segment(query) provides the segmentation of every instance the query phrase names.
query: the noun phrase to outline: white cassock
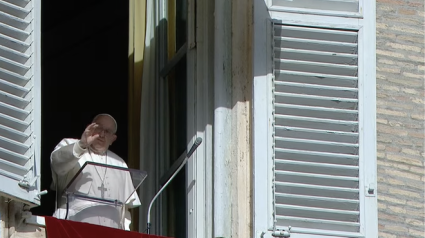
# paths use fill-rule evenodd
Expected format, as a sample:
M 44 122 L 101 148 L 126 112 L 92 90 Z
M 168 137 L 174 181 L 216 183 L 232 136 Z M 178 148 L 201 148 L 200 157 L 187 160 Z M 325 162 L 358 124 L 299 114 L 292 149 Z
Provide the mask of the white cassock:
M 128 209 L 142 205 L 136 191 L 128 198 L 129 194 L 134 190 L 134 186 L 128 172 L 99 166 L 86 166 L 82 173 L 72 184 L 74 189 L 80 193 L 95 197 L 114 198 L 126 203 L 123 208 L 80 199 L 76 199 L 69 203 L 67 219 L 115 228 L 129 230 L 131 219 Z M 54 191 L 57 187 L 57 194 L 62 195 L 66 187 L 84 164 L 85 162 L 89 161 L 121 167 L 128 168 L 124 160 L 114 153 L 108 150 L 105 155 L 98 155 L 88 149 L 82 149 L 79 145 L 77 139 L 63 139 L 55 148 L 51 155 L 51 164 L 53 181 L 51 187 Z M 60 219 L 64 219 L 66 215 L 66 199 L 58 195 L 58 208 L 52 216 Z

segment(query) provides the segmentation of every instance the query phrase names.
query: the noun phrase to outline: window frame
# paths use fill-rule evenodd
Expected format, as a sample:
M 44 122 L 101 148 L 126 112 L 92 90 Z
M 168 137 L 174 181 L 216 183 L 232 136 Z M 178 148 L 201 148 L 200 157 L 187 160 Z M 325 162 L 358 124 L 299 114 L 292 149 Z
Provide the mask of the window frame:
M 176 10 L 172 7 L 170 8 L 168 0 L 160 0 L 157 5 L 159 12 L 157 19 L 157 23 L 158 30 L 156 44 L 159 46 L 156 53 L 157 57 L 158 67 L 156 89 L 156 98 L 158 105 L 156 116 L 158 121 L 156 125 L 156 135 L 158 142 L 156 164 L 156 173 L 158 182 L 163 181 L 167 181 L 167 175 L 169 176 L 175 172 L 172 168 L 177 168 L 181 161 L 178 159 L 172 163 L 169 160 L 170 155 L 169 126 L 164 118 L 170 116 L 165 112 L 169 110 L 168 99 L 168 87 L 169 75 L 178 64 L 184 60 L 186 61 L 186 85 L 188 85 L 189 77 L 189 65 L 187 41 L 187 29 L 186 32 L 186 42 L 178 48 L 172 42 L 170 45 L 170 40 L 175 40 L 176 32 L 175 19 L 169 19 L 169 17 L 176 17 L 170 10 Z M 168 232 L 169 226 L 167 217 L 168 217 L 170 208 L 166 197 L 169 196 L 171 187 L 167 187 L 158 199 L 159 214 L 157 231 L 161 234 Z M 184 173 L 187 180 L 187 166 L 177 173 Z M 189 120 L 190 111 L 186 110 L 186 120 Z M 171 54 L 169 48 L 175 48 L 170 50 L 176 53 Z M 186 205 L 188 196 L 186 194 L 185 199 Z M 188 220 L 186 216 L 186 226 L 188 225 Z M 158 184 L 158 191 L 162 184 Z M 185 231 L 187 236 L 188 232 L 187 227 Z M 188 133 L 189 129 L 188 127 L 185 132 Z M 166 20 L 168 24 L 164 25 Z
M 313 26 L 359 30 L 359 133 L 359 153 L 360 205 L 363 211 L 360 215 L 361 227 L 360 234 L 367 238 L 372 237 L 377 237 L 377 202 L 376 179 L 377 175 L 376 164 L 376 39 L 375 25 L 376 7 L 375 1 L 369 1 L 364 9 L 362 17 L 347 15 L 343 17 L 319 14 L 304 15 L 305 11 L 291 12 L 276 11 L 269 7 L 272 0 L 254 0 L 254 44 L 253 64 L 254 68 L 253 91 L 253 172 L 254 194 L 253 213 L 254 237 L 272 237 L 273 223 L 273 191 L 272 187 L 273 169 L 272 150 L 273 140 L 273 117 L 272 112 L 273 108 L 272 81 L 274 76 L 272 70 L 273 49 L 272 42 L 272 19 L 276 19 L 283 24 L 294 24 L 304 26 Z M 305 237 L 305 235 L 292 232 L 293 237 Z M 371 186 L 375 193 L 369 195 L 368 191 Z M 320 235 L 314 236 L 309 234 L 309 237 L 330 237 Z M 365 4 L 360 0 L 360 8 Z M 371 120 L 373 123 L 364 123 Z M 265 158 L 268 163 L 263 163 Z
M 191 148 L 197 137 L 202 137 L 202 142 L 184 167 L 179 173 L 186 173 L 186 231 L 187 237 L 207 237 L 211 232 L 211 226 L 207 226 L 213 221 L 205 214 L 212 212 L 212 201 L 206 204 L 205 201 L 212 199 L 207 195 L 212 185 L 211 177 L 212 175 L 211 163 L 212 159 L 212 132 L 211 125 L 207 125 L 211 120 L 211 106 L 212 88 L 210 84 L 213 71 L 204 69 L 209 69 L 208 63 L 212 61 L 208 46 L 205 42 L 210 40 L 212 25 L 213 21 L 211 21 L 212 14 L 197 14 L 200 12 L 208 12 L 209 3 L 202 1 L 195 4 L 195 0 L 187 0 L 187 23 L 186 42 L 180 49 L 176 49 L 180 56 L 176 54 L 172 59 L 167 60 L 165 56 L 167 52 L 165 45 L 158 42 L 164 42 L 163 33 L 157 35 L 156 43 L 161 47 L 157 49 L 158 65 L 158 75 L 157 80 L 166 80 L 162 76 L 163 70 L 169 68 L 181 59 L 181 54 L 186 56 L 187 73 L 186 77 L 187 83 L 187 110 L 186 114 L 187 136 L 187 151 Z M 173 173 L 168 169 L 180 161 L 177 161 L 172 164 L 167 164 L 164 155 L 160 155 L 158 151 L 157 159 L 156 172 L 158 176 L 157 180 L 161 179 L 160 174 Z M 161 0 L 156 4 L 159 10 L 158 19 L 166 15 L 166 9 L 162 7 L 168 3 L 167 0 Z M 158 213 L 163 215 L 164 209 L 162 198 L 157 201 L 159 205 Z M 163 232 L 167 224 L 163 223 L 161 219 L 160 225 L 157 229 L 158 232 Z M 158 111 L 164 110 L 164 105 L 159 105 Z M 206 39 L 203 41 L 197 42 L 197 39 Z M 156 135 L 158 136 L 162 135 L 163 131 Z M 162 115 L 159 111 L 157 115 Z
M 34 16 L 34 26 L 33 30 L 34 38 L 33 65 L 34 69 L 34 108 L 33 108 L 35 128 L 33 128 L 34 134 L 33 139 L 34 137 L 35 152 L 34 150 L 35 166 L 34 171 L 36 175 L 40 175 L 36 182 L 37 190 L 41 191 L 41 132 L 41 116 L 42 112 L 41 103 L 41 93 L 42 95 L 41 86 L 41 34 L 41 0 L 34 0 L 33 10 Z M 37 195 L 38 199 L 41 198 Z

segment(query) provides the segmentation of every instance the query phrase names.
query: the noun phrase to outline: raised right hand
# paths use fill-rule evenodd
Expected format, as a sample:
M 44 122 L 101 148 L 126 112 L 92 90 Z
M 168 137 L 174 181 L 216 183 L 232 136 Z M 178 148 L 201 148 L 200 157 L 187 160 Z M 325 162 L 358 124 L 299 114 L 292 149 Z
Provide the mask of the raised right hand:
M 95 123 L 91 123 L 93 124 L 88 125 L 82 135 L 80 141 L 80 146 L 84 148 L 84 149 L 89 147 L 99 136 L 99 134 L 95 134 L 95 131 L 98 126 L 99 128 L 99 125 Z

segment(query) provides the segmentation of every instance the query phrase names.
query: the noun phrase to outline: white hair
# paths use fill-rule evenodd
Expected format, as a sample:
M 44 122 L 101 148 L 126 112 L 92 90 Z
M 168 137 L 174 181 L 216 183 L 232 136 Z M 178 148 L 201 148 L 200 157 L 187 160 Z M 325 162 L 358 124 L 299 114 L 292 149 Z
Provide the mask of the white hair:
M 93 118 L 92 122 L 95 122 L 99 117 L 104 116 L 110 117 L 113 121 L 115 125 L 115 128 L 114 133 L 116 133 L 117 129 L 117 123 L 115 119 L 109 114 L 103 113 L 97 115 Z

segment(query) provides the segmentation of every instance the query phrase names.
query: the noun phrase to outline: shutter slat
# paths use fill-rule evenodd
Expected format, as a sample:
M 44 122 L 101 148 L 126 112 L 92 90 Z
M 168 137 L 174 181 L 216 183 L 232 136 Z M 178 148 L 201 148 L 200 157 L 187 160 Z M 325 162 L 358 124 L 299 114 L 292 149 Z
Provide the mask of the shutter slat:
M 2 125 L 0 123 L 0 135 L 1 135 L 12 140 L 23 143 L 28 139 L 30 135 L 26 133 L 19 131 L 13 129 Z
M 317 10 L 345 12 L 350 12 L 357 13 L 359 10 L 359 1 L 357 0 L 300 0 L 290 1 L 286 0 L 272 0 L 273 5 L 276 6 L 292 8 L 310 9 Z
M 341 165 L 321 163 L 311 162 L 297 161 L 281 159 L 276 159 L 275 164 L 277 170 L 282 170 L 295 172 L 310 173 L 318 173 L 339 176 L 358 177 L 359 173 L 359 166 L 353 166 Z
M 275 114 L 288 115 L 304 117 L 311 117 L 331 119 L 335 120 L 356 121 L 358 120 L 357 110 L 338 109 L 334 108 L 314 107 L 310 106 L 275 103 Z
M 0 111 L 2 111 L 2 113 L 14 118 L 16 118 L 22 120 L 26 120 L 27 117 L 30 113 L 30 111 L 28 111 L 11 106 L 7 104 L 3 103 L 0 102 Z
M 0 67 L 5 69 L 11 71 L 15 72 L 21 75 L 25 75 L 28 71 L 30 68 L 30 66 L 13 61 L 3 57 L 0 57 Z
M 27 95 L 30 89 L 14 84 L 4 80 L 0 79 L 0 87 L 3 92 L 3 93 L 7 93 L 16 96 L 21 97 L 25 97 L 25 95 Z
M 30 168 L 25 167 L 27 166 L 23 166 L 1 159 L 0 160 L 0 174 L 7 175 L 5 176 L 11 177 L 16 179 L 21 180 L 24 175 L 26 175 L 26 174 Z
M 13 27 L 10 26 L 2 23 L 0 23 L 0 33 L 19 40 L 24 41 L 27 39 L 31 32 L 30 32 Z
M 357 188 L 359 183 L 357 179 L 352 177 L 342 176 L 333 176 L 320 174 L 295 172 L 275 170 L 275 174 L 276 173 L 275 177 L 277 181 L 285 181 L 291 183 L 299 183 L 313 185 L 318 185 L 332 187 Z
M 276 202 L 282 204 L 294 205 L 301 206 L 311 206 L 325 208 L 343 210 L 358 210 L 359 204 L 359 200 L 349 199 L 333 198 L 325 197 L 309 196 L 292 194 L 282 193 L 276 193 Z
M 18 74 L 11 71 L 6 70 L 2 68 L 0 68 L 0 79 L 2 79 L 10 82 L 15 83 L 20 86 L 25 86 L 31 78 L 32 74 L 30 75 L 27 74 L 23 76 L 23 75 Z
M 328 209 L 311 207 L 301 206 L 287 205 L 277 204 L 277 213 L 280 215 L 285 214 L 289 216 L 303 217 L 307 218 L 320 219 L 326 219 L 331 220 L 352 222 L 356 222 L 358 219 L 359 211 L 352 211 L 332 209 Z
M 359 89 L 355 88 L 343 87 L 330 86 L 317 84 L 309 84 L 294 82 L 287 82 L 283 81 L 283 82 L 278 81 L 274 83 L 276 84 L 274 85 L 289 86 L 303 88 L 308 88 L 320 90 L 324 90 L 325 89 L 331 91 L 344 91 L 357 93 Z
M 319 40 L 304 39 L 285 37 L 275 37 L 276 46 L 280 48 L 299 49 L 305 50 L 325 52 L 340 53 L 345 53 L 347 54 L 355 52 L 357 48 L 357 44 L 354 43 L 338 42 Z
M 23 19 L 28 15 L 31 10 L 21 6 L 12 4 L 4 1 L 0 1 L 0 11 L 17 17 Z M 27 6 L 29 5 L 24 5 Z
M 274 31 L 274 70 L 275 74 L 273 91 L 274 95 L 274 147 L 274 192 L 275 220 L 277 226 L 290 226 L 296 228 L 321 229 L 330 231 L 359 232 L 359 155 L 358 77 L 357 32 L 338 30 L 280 25 L 276 24 Z
M 0 176 L 3 176 L 14 179 L 15 181 L 19 181 L 23 179 L 23 175 L 22 175 L 18 172 L 22 171 L 25 175 L 25 171 L 27 171 L 27 169 L 25 167 L 21 166 L 22 169 L 21 170 L 17 170 L 17 169 L 13 167 L 9 167 L 6 165 L 2 163 L 5 162 L 9 162 L 1 159 L 0 160 Z
M 285 93 L 275 92 L 275 102 L 280 103 L 294 104 L 299 105 L 314 106 L 330 108 L 345 109 L 352 109 L 356 108 L 358 101 L 357 99 L 353 99 L 336 97 L 330 97 L 311 95 L 305 95 L 289 93 Z
M 4 46 L 22 53 L 26 53 L 30 47 L 30 43 L 29 43 L 22 41 L 17 40 L 8 36 L 4 35 L 0 33 L 0 45 Z
M 358 96 L 357 89 L 351 88 L 334 87 L 310 84 L 304 84 L 288 82 L 275 82 L 275 90 L 281 92 L 299 94 L 309 95 L 324 96 L 328 96 L 346 98 L 357 98 Z
M 17 153 L 0 147 L 0 159 L 3 159 L 19 165 L 24 166 L 30 158 L 30 156 Z
M 15 96 L 15 95 L 0 91 L 0 102 L 4 102 L 6 104 L 12 105 L 17 108 L 19 109 L 23 109 L 29 105 L 30 101 L 22 97 Z
M 311 196 L 326 197 L 338 198 L 349 199 L 358 199 L 358 195 L 359 191 L 358 189 L 350 188 L 338 187 L 318 185 L 304 184 L 300 183 L 282 182 L 275 182 L 276 188 L 276 192 Z
M 0 55 L 7 59 L 14 61 L 18 63 L 25 64 L 29 60 L 30 56 L 30 55 L 19 52 L 9 48 L 4 47 L 0 45 Z
M 20 120 L 9 116 L 2 113 L 0 113 L 0 124 L 22 132 L 26 132 L 25 131 L 29 126 L 30 123 L 25 121 Z
M 31 0 L 3 0 L 3 1 L 16 5 L 20 7 L 25 8 L 30 1 Z
M 310 39 L 331 41 L 340 42 L 357 43 L 357 32 L 351 31 L 342 31 L 331 29 L 321 28 L 307 27 L 288 25 L 284 25 L 274 24 L 274 32 L 276 36 L 279 36 L 295 38 Z
M 6 24 L 6 25 L 10 25 L 17 28 L 21 30 L 24 30 L 29 26 L 30 22 L 25 20 L 5 13 L 0 11 L 0 22 Z
M 319 152 L 315 151 L 299 150 L 276 148 L 276 157 L 278 158 L 291 159 L 299 161 L 314 162 L 328 163 L 333 164 L 356 165 L 358 164 L 358 155 L 339 154 L 335 153 Z
M 317 118 L 308 117 L 304 117 L 285 115 L 275 115 L 275 121 L 277 125 L 293 127 L 308 128 L 312 129 L 327 130 L 335 131 L 350 132 L 358 132 L 358 126 L 357 122 L 350 121 L 336 120 Z
M 300 149 L 306 148 L 307 150 L 334 153 L 350 154 L 354 154 L 358 153 L 358 144 L 333 142 L 316 140 L 304 139 L 291 138 L 279 137 L 275 138 L 276 142 L 275 145 L 277 148 Z
M 356 76 L 357 72 L 357 66 L 339 64 L 323 63 L 296 60 L 278 59 L 275 62 L 275 67 L 281 70 L 290 70 L 295 71 L 308 72 L 322 74 L 338 75 L 347 76 L 345 75 L 352 76 Z
M 358 143 L 358 133 L 339 132 L 337 131 L 321 130 L 306 128 L 289 127 L 283 126 L 275 126 L 275 135 L 281 137 L 285 136 L 285 137 L 289 138 L 310 139 L 315 140 L 328 141 L 348 143 Z
M 305 72 L 301 72 L 286 70 L 275 69 L 276 79 L 277 83 L 279 81 L 295 82 L 313 84 L 317 84 L 333 86 L 350 87 L 357 88 L 357 83 L 358 77 L 349 76 L 331 75 L 325 74 L 321 74 Z
M 280 59 L 304 60 L 312 62 L 322 62 L 334 64 L 351 65 L 358 65 L 358 55 L 340 53 L 324 52 L 307 50 L 297 49 L 275 48 L 275 58 Z
M 277 215 L 278 220 L 279 219 L 277 224 L 283 227 L 287 224 L 293 224 L 293 226 L 311 229 L 326 229 L 338 231 L 355 232 L 359 230 L 360 224 L 359 222 L 347 222 L 328 220 L 322 219 L 302 218 L 300 217 L 282 216 Z M 351 234 L 347 234 L 341 237 L 364 237 L 362 236 L 354 236 Z
M 0 136 L 0 147 L 7 148 L 11 151 L 18 153 L 23 155 L 26 154 L 31 145 L 23 143 L 22 143 L 15 141 L 9 139 L 2 136 Z

